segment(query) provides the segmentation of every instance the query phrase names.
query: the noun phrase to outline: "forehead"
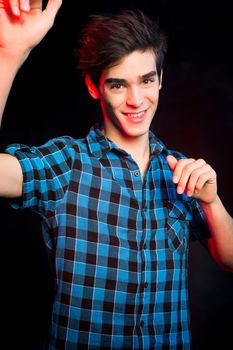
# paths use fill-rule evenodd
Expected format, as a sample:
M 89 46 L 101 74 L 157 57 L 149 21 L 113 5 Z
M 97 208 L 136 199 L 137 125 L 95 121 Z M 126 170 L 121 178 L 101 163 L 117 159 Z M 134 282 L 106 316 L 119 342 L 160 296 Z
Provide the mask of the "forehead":
M 103 73 L 104 79 L 115 78 L 130 80 L 133 78 L 140 77 L 146 74 L 151 71 L 156 71 L 156 57 L 153 51 L 149 50 L 144 52 L 140 51 L 135 51 L 125 56 L 115 65 L 107 69 Z

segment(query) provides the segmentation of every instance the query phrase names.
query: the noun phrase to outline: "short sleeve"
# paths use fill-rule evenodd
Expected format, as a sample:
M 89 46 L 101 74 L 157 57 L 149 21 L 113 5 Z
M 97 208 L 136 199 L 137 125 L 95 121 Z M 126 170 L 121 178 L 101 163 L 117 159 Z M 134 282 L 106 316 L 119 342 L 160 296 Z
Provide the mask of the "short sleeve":
M 190 239 L 194 241 L 195 240 L 201 240 L 210 238 L 210 234 L 204 213 L 200 205 L 197 200 L 193 199 L 192 199 L 190 205 L 191 203 L 192 213 L 192 219 L 190 222 Z
M 45 214 L 55 210 L 56 206 L 63 198 L 69 183 L 73 160 L 73 150 L 70 144 L 70 137 L 64 137 L 62 138 L 53 139 L 41 146 L 37 147 L 30 147 L 18 144 L 7 146 L 6 153 L 13 155 L 19 160 L 23 173 L 23 195 L 21 199 L 11 203 L 14 208 L 30 208 L 42 214 Z

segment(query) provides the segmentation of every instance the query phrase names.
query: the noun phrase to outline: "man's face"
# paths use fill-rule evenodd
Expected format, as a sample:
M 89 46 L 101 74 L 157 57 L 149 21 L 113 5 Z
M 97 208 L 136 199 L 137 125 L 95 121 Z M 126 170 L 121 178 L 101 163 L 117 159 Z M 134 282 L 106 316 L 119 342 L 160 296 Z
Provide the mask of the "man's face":
M 120 139 L 128 139 L 148 136 L 150 125 L 157 108 L 159 96 L 160 83 L 156 67 L 155 54 L 151 51 L 136 51 L 124 57 L 117 65 L 103 71 L 100 80 L 100 98 L 104 121 L 104 132 L 107 137 L 116 142 Z

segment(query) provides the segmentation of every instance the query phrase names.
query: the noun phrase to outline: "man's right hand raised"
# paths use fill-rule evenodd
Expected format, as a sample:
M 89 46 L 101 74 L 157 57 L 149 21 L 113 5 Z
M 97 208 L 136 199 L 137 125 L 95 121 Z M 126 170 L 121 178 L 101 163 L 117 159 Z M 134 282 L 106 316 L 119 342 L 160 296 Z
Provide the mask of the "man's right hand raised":
M 56 15 L 61 5 L 62 0 L 49 0 L 45 9 L 42 9 L 42 0 L 0 0 L 0 124 L 8 96 L 14 79 L 17 72 L 31 51 L 43 38 L 52 26 Z M 22 193 L 23 176 L 21 167 L 18 160 L 13 156 L 6 154 L 0 154 L 0 196 L 9 197 L 20 197 Z
M 26 58 L 32 48 L 36 46 L 43 38 L 53 25 L 55 17 L 62 3 L 62 0 L 48 0 L 46 8 L 42 11 L 42 0 L 0 0 L 0 51 L 4 50 L 8 52 L 8 54 L 18 55 L 25 55 Z

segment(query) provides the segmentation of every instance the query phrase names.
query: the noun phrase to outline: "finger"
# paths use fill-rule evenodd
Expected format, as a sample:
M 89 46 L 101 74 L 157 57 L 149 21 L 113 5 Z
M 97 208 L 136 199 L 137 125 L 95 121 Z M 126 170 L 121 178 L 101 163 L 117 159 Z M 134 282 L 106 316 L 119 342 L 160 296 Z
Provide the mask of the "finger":
M 19 6 L 20 11 L 25 12 L 29 12 L 30 10 L 30 1 L 28 0 L 20 0 L 19 3 L 20 3 Z
M 9 0 L 0 0 L 0 8 L 4 8 L 5 9 L 10 7 Z
M 55 17 L 58 11 L 62 4 L 62 0 L 49 0 L 45 10 L 43 12 L 44 16 L 45 16 L 51 20 L 51 25 L 53 24 Z
M 46 11 L 50 12 L 54 14 L 54 13 L 58 13 L 57 12 L 61 6 L 63 1 L 61 0 L 49 0 L 47 6 L 45 10 Z
M 33 9 L 40 9 L 40 10 L 42 9 L 43 1 L 41 0 L 31 0 L 30 3 L 30 8 Z
M 184 191 L 189 197 L 194 195 L 197 189 L 198 184 L 202 184 L 203 187 L 204 183 L 204 182 L 201 180 L 206 178 L 205 174 L 208 174 L 212 168 L 211 168 L 209 164 L 205 164 L 205 165 L 192 171 L 191 175 L 189 178 L 188 182 Z M 199 188 L 198 191 L 200 190 Z
M 177 162 L 173 170 L 173 181 L 176 185 L 178 183 L 182 174 L 184 167 L 191 163 L 195 161 L 194 159 L 190 158 L 186 159 L 181 159 L 178 161 Z
M 182 194 L 184 192 L 190 177 L 191 173 L 195 170 L 205 165 L 207 163 L 202 159 L 195 160 L 191 159 L 184 159 L 186 160 L 181 160 L 177 165 L 175 170 L 174 175 L 175 180 L 178 180 L 177 185 L 177 192 L 178 194 Z
M 30 5 L 29 0 L 9 0 L 10 5 L 13 13 L 14 15 L 19 16 L 21 15 L 21 12 L 29 12 L 30 8 Z
M 10 14 L 11 13 L 17 16 L 21 15 L 20 14 L 19 8 L 19 4 L 18 0 L 0 0 L 0 8 L 2 8 L 7 11 L 6 12 Z
M 174 169 L 177 163 L 177 159 L 173 156 L 172 155 L 168 155 L 166 159 L 171 170 L 175 170 Z
M 30 5 L 29 0 L 0 0 L 0 8 L 3 8 L 9 12 L 11 11 L 12 14 L 16 16 L 20 16 L 21 14 L 21 12 L 28 12 L 30 9 Z
M 210 184 L 210 185 L 215 183 L 216 181 L 216 173 L 209 165 L 209 171 L 206 172 L 199 176 L 198 181 L 196 183 L 194 193 L 196 194 L 200 192 L 203 187 L 204 187 L 206 183 Z

